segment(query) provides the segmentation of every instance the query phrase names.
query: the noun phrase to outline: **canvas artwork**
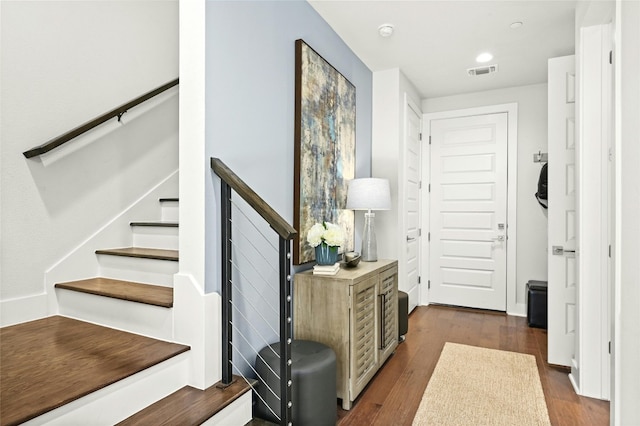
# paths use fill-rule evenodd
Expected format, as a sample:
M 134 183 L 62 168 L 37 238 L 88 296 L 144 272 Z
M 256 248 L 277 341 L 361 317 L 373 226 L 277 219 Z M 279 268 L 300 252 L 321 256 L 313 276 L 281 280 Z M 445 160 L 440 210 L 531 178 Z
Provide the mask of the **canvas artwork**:
M 314 224 L 324 221 L 335 223 L 342 227 L 346 237 L 340 251 L 354 250 L 354 213 L 350 210 L 345 210 L 348 181 L 355 177 L 355 146 L 356 100 L 355 87 L 342 75 L 302 40 L 296 40 L 296 94 L 294 192 L 294 226 L 299 233 L 294 242 L 294 264 L 298 265 L 312 261 L 315 257 L 314 250 L 306 241 L 306 234 Z

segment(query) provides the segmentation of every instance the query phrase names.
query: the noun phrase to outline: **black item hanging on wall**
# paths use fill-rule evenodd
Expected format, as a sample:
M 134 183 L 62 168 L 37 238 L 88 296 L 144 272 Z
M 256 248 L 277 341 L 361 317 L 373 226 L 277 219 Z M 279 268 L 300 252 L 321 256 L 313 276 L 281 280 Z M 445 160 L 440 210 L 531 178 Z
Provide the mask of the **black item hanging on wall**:
M 547 190 L 548 184 L 547 178 L 548 172 L 548 163 L 545 163 L 541 169 L 539 178 L 538 183 L 538 190 L 535 196 L 541 206 L 546 209 L 548 208 L 548 194 Z

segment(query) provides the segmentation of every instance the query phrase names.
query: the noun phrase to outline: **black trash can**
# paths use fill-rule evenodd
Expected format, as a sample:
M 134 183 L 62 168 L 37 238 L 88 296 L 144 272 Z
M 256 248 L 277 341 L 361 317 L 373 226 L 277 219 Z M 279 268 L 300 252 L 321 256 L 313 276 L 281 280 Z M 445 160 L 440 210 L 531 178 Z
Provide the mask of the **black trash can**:
M 547 293 L 548 285 L 547 281 L 529 280 L 526 285 L 527 303 L 527 320 L 529 327 L 533 327 L 547 329 Z
M 403 342 L 405 340 L 405 336 L 408 331 L 408 294 L 402 291 L 398 291 L 398 338 L 399 342 Z

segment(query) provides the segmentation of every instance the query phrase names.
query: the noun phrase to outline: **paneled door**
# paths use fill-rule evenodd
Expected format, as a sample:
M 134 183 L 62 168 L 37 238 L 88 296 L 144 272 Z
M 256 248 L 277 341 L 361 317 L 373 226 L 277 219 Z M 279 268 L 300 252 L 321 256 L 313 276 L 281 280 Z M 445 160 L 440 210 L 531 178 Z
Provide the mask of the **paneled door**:
M 549 204 L 548 217 L 548 362 L 552 364 L 570 366 L 575 351 L 576 327 L 576 216 L 575 163 L 576 157 L 575 132 L 575 55 L 550 59 L 548 63 L 549 80 L 548 89 L 548 150 L 550 160 L 548 175 L 549 186 L 548 193 Z
M 421 155 L 420 140 L 421 116 L 408 101 L 406 105 L 405 140 L 405 174 L 404 191 L 405 196 L 404 205 L 405 249 L 406 257 L 404 258 L 406 262 L 404 270 L 406 274 L 404 279 L 400 280 L 401 290 L 408 292 L 409 313 L 418 305 L 420 298 L 419 266 L 420 246 L 420 159 Z
M 432 120 L 430 128 L 431 146 L 430 258 L 430 302 L 434 303 L 495 310 L 506 312 L 507 181 L 507 112 L 454 118 Z

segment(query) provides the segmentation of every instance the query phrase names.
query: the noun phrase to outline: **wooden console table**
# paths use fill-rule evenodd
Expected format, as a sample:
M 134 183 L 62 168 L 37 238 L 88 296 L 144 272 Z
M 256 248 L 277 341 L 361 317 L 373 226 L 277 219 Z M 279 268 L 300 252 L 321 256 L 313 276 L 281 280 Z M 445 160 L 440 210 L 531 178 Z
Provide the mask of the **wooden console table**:
M 350 409 L 353 401 L 395 349 L 398 343 L 398 304 L 397 297 L 398 275 L 397 260 L 379 260 L 375 262 L 361 262 L 356 268 L 343 268 L 334 276 L 314 275 L 311 270 L 294 275 L 294 337 L 298 339 L 313 340 L 327 345 L 335 351 L 337 358 L 337 396 L 342 399 L 342 407 L 346 410 Z

